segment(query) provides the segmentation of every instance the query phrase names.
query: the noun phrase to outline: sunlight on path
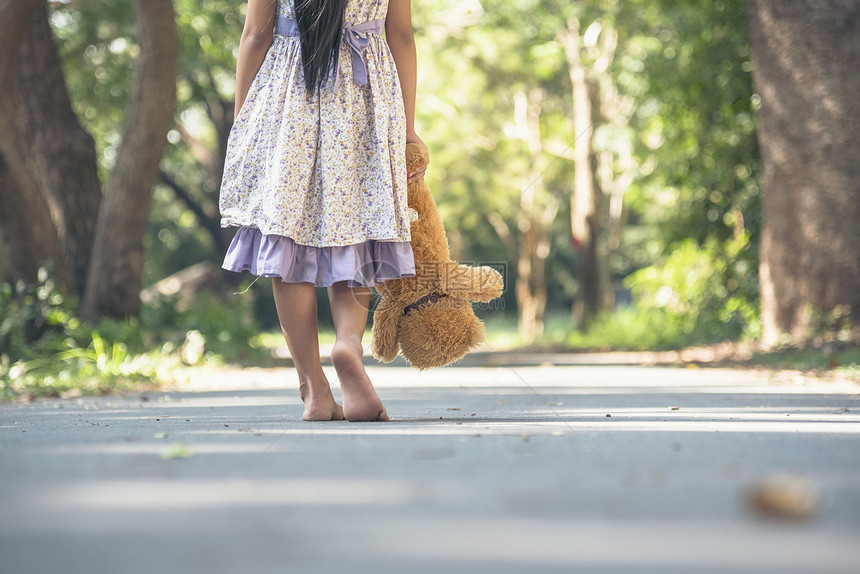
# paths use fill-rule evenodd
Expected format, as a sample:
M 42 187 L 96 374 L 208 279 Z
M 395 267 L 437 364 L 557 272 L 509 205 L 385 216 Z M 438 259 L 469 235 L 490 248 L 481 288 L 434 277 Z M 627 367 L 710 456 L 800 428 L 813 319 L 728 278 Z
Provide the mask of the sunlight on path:
M 292 369 L 194 370 L 176 389 L 139 395 L 43 401 L 0 406 L 0 510 L 0 554 L 9 572 L 150 572 L 157 566 L 159 572 L 340 572 L 350 559 L 349 572 L 791 572 L 855 572 L 860 556 L 860 397 L 857 385 L 729 370 L 612 366 L 541 366 L 458 367 L 419 373 L 404 367 L 369 367 L 392 423 L 304 423 Z M 749 503 L 750 488 L 773 476 L 795 477 L 810 489 L 816 503 L 793 520 L 762 519 Z

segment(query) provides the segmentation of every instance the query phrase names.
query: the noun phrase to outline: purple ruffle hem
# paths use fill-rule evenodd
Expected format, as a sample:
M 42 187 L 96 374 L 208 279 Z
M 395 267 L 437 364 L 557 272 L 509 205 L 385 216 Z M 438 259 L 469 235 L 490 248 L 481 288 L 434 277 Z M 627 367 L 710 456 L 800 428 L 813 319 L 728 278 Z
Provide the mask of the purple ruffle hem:
M 345 246 L 316 247 L 296 244 L 291 238 L 279 235 L 265 235 L 256 227 L 242 227 L 236 233 L 227 251 L 222 268 L 236 272 L 249 271 L 257 276 L 278 277 L 289 283 L 312 283 L 318 287 L 326 287 L 345 280 L 350 288 L 374 286 L 388 280 L 415 275 L 414 257 L 410 242 L 400 242 L 371 240 L 363 243 Z

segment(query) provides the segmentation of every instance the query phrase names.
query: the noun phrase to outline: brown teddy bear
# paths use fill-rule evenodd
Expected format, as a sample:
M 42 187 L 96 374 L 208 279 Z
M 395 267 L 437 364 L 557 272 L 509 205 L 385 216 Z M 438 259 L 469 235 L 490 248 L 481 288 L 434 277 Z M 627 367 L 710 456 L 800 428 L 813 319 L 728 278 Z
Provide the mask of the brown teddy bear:
M 411 241 L 416 269 L 416 276 L 386 281 L 376 288 L 382 296 L 374 312 L 372 332 L 372 350 L 375 357 L 386 363 L 395 360 L 399 350 L 410 364 L 420 370 L 448 365 L 457 361 L 483 341 L 484 325 L 475 315 L 469 301 L 487 302 L 500 296 L 503 290 L 503 278 L 499 272 L 489 267 L 472 267 L 452 262 L 442 221 L 428 186 L 422 178 L 408 184 L 408 204 L 413 214 Z M 409 143 L 406 150 L 407 170 L 412 171 L 430 163 L 426 150 L 417 143 Z

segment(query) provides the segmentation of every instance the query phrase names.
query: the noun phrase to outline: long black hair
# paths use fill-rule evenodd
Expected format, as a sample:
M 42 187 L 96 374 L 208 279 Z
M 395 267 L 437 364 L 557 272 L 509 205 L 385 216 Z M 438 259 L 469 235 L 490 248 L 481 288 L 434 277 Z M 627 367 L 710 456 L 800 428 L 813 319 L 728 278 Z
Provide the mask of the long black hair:
M 341 31 L 347 0 L 294 0 L 294 9 L 300 35 L 300 44 L 306 91 L 310 92 L 321 87 L 336 64 L 340 47 Z

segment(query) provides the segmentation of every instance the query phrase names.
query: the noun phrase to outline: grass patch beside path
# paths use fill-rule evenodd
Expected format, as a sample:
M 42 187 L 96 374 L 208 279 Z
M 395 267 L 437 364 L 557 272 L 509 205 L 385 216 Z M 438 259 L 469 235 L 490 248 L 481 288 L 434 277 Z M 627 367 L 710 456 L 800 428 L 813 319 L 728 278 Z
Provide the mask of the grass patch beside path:
M 624 361 L 635 359 L 645 364 L 670 364 L 801 372 L 807 376 L 836 378 L 860 382 L 860 345 L 841 342 L 823 343 L 815 347 L 799 348 L 786 347 L 763 351 L 757 341 L 740 342 L 728 341 L 707 345 L 690 345 L 653 332 L 661 330 L 654 325 L 643 327 L 643 322 L 623 313 L 605 316 L 591 331 L 584 333 L 573 329 L 569 316 L 548 315 L 545 323 L 544 334 L 533 343 L 527 344 L 518 334 L 516 317 L 487 315 L 484 319 L 487 334 L 484 349 L 492 352 L 543 353 L 602 353 L 624 355 Z
M 645 365 L 670 365 L 711 368 L 726 368 L 798 373 L 802 376 L 823 379 L 833 379 L 860 383 L 860 350 L 857 346 L 842 348 L 786 348 L 764 351 L 757 348 L 757 343 L 737 343 L 728 341 L 718 344 L 657 351 L 618 351 L 573 349 L 543 344 L 514 347 L 506 351 L 520 353 L 559 353 L 601 355 L 606 357 L 600 364 L 611 364 L 615 361 L 626 364 L 637 363 Z
M 152 352 L 147 355 L 117 357 L 114 363 L 99 360 L 101 355 L 90 357 L 86 354 L 73 358 L 85 362 L 66 372 L 56 370 L 56 365 L 43 365 L 44 373 L 35 367 L 28 377 L 19 377 L 19 385 L 10 385 L 8 379 L 0 388 L 0 401 L 26 401 L 42 398 L 131 393 L 155 390 L 165 387 L 182 388 L 182 371 L 195 368 L 183 362 L 179 349 L 166 353 Z M 653 364 L 797 372 L 803 376 L 860 383 L 860 347 L 844 344 L 823 345 L 819 348 L 785 348 L 769 351 L 758 350 L 755 343 L 724 342 L 719 344 L 662 351 L 622 351 L 605 353 L 606 363 L 611 364 L 613 360 L 629 363 Z M 534 345 L 523 345 L 515 330 L 515 324 L 504 325 L 496 323 L 488 325 L 486 350 L 496 353 L 604 353 L 607 349 L 574 349 L 550 339 Z M 209 355 L 196 364 L 200 367 L 217 370 L 236 366 L 265 368 L 273 366 L 274 361 L 232 363 L 217 355 Z M 251 344 L 261 356 L 285 345 L 281 332 L 266 332 L 253 337 Z M 329 345 L 335 341 L 333 331 L 321 331 L 320 345 Z M 370 344 L 369 333 L 364 344 Z
M 811 373 L 828 373 L 837 375 L 841 378 L 860 382 L 860 350 L 857 346 L 831 347 L 825 346 L 819 349 L 806 348 L 802 349 L 788 348 L 765 352 L 761 351 L 754 353 L 745 364 L 751 367 L 762 367 L 775 370 L 793 370 Z

